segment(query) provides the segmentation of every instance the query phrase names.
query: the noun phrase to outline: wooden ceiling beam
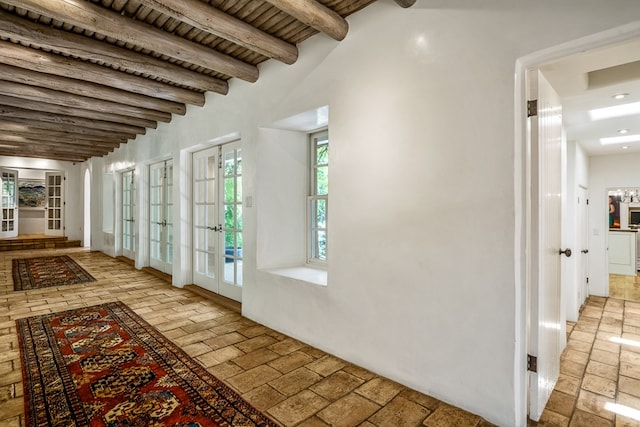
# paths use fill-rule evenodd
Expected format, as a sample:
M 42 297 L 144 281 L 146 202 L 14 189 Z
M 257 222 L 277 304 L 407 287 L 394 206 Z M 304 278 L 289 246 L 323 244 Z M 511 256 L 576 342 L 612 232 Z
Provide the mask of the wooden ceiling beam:
M 137 76 L 114 70 L 110 68 L 77 59 L 64 57 L 59 55 L 25 47 L 11 42 L 0 42 L 0 56 L 2 63 L 35 71 L 88 82 L 99 82 L 103 85 L 146 96 L 183 104 L 204 105 L 204 95 L 201 93 L 173 86 L 142 77 Z
M 25 132 L 43 132 L 54 135 L 58 133 L 66 135 L 73 138 L 82 139 L 111 141 L 120 143 L 124 143 L 131 139 L 135 139 L 136 134 L 110 131 L 106 131 L 89 127 L 85 127 L 76 125 L 70 125 L 63 123 L 58 123 L 38 121 L 16 117 L 3 117 L 0 123 L 0 129 L 4 129 Z
M 4 3 L 21 8 L 109 37 L 181 60 L 251 82 L 256 82 L 259 74 L 257 67 L 170 33 L 87 1 L 67 0 L 3 0 Z
M 294 64 L 298 57 L 298 50 L 296 46 L 271 35 L 239 19 L 227 14 L 212 6 L 199 0 L 136 0 L 142 4 L 206 32 L 223 38 L 267 57 L 276 59 L 287 64 Z
M 204 91 L 210 91 L 224 95 L 228 93 L 228 83 L 223 80 L 195 72 L 174 64 L 143 54 L 70 32 L 39 24 L 0 11 L 0 36 L 5 37 L 44 49 L 49 49 L 68 55 L 73 55 L 88 60 L 102 62 L 111 66 L 116 66 L 124 68 L 128 71 L 148 75 Z
M 94 83 L 80 81 L 70 78 L 46 74 L 10 65 L 3 64 L 4 59 L 0 54 L 0 80 L 3 80 L 65 92 L 77 95 L 100 99 L 136 107 L 184 115 L 187 109 L 184 104 L 168 101 L 128 92 Z
M 16 148 L 4 148 L 0 146 L 0 156 L 16 157 L 37 158 L 41 158 L 55 160 L 72 162 L 76 162 L 80 163 L 85 161 L 91 156 L 71 155 L 66 153 L 44 152 L 33 152 L 21 151 Z
M 14 146 L 21 149 L 24 148 L 28 149 L 33 148 L 43 151 L 50 150 L 54 150 L 58 152 L 67 152 L 71 154 L 94 155 L 101 155 L 113 151 L 114 147 L 94 147 L 53 141 L 44 143 L 40 140 L 35 140 L 30 138 L 10 135 L 0 135 L 0 145 L 7 146 Z
M 27 100 L 59 105 L 64 107 L 77 108 L 103 114 L 114 114 L 157 122 L 157 121 L 170 122 L 172 117 L 169 113 L 150 110 L 99 99 L 86 97 L 34 86 L 0 80 L 0 95 L 15 97 L 19 97 Z
M 11 106 L 0 105 L 0 118 L 18 118 L 27 119 L 33 121 L 41 121 L 53 123 L 65 124 L 71 126 L 77 126 L 121 133 L 146 134 L 146 129 L 141 127 L 98 120 L 94 120 L 50 113 L 30 110 Z
M 42 102 L 28 100 L 4 95 L 0 95 L 0 105 L 15 107 L 40 112 L 45 112 L 53 114 L 71 116 L 86 119 L 99 121 L 110 122 L 116 124 L 123 124 L 145 128 L 156 128 L 157 122 L 151 120 L 147 120 L 110 113 L 96 112 L 79 108 L 68 107 Z
M 103 140 L 93 140 L 85 138 L 77 138 L 71 135 L 60 133 L 47 133 L 43 131 L 23 131 L 9 130 L 5 129 L 4 123 L 0 123 L 0 137 L 4 136 L 19 137 L 25 138 L 43 143 L 51 142 L 102 148 L 118 148 L 122 142 Z
M 339 41 L 343 40 L 348 32 L 348 22 L 337 13 L 320 3 L 314 0 L 265 0 L 269 3 L 307 25 L 312 27 L 319 31 L 324 33 Z

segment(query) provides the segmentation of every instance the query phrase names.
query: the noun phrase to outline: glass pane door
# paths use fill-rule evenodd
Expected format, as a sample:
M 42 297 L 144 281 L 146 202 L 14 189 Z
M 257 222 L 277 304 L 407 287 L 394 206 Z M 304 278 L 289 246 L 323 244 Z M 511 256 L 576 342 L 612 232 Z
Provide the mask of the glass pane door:
M 45 235 L 64 236 L 64 180 L 62 172 L 46 172 L 45 178 L 47 201 L 46 210 L 45 231 Z
M 122 175 L 122 255 L 130 259 L 134 259 L 136 250 L 136 226 L 134 217 L 135 209 L 135 193 L 134 170 L 123 172 Z
M 242 301 L 242 268 L 243 246 L 242 223 L 242 161 L 239 141 L 219 147 L 214 147 L 193 154 L 194 230 L 194 284 L 237 301 Z
M 219 147 L 214 147 L 193 154 L 194 234 L 194 283 L 213 292 L 218 293 L 217 250 L 220 237 L 220 225 L 218 219 L 218 202 L 217 179 L 219 167 Z
M 224 260 L 224 283 L 228 287 L 227 292 L 233 293 L 239 292 L 242 285 L 243 228 L 242 203 L 242 164 L 241 149 L 239 143 L 232 143 L 222 147 L 224 183 L 222 210 L 224 214 L 223 231 L 225 253 Z
M 0 169 L 1 176 L 2 196 L 2 201 L 0 223 L 0 238 L 4 238 L 17 237 L 18 233 L 17 181 L 18 177 L 18 172 L 14 170 Z
M 150 266 L 171 275 L 173 255 L 172 187 L 173 181 L 173 168 L 171 160 L 157 163 L 150 166 L 150 189 L 149 194 L 150 230 Z

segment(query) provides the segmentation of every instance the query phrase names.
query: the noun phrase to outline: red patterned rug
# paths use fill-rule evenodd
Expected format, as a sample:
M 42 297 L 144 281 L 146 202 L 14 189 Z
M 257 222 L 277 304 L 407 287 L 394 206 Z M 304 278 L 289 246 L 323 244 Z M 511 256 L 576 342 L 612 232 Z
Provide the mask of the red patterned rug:
M 253 407 L 120 301 L 106 304 L 16 320 L 22 359 L 26 426 L 118 426 L 139 427 L 275 426 L 274 422 Z
M 51 256 L 31 258 L 13 259 L 13 272 L 14 290 L 16 291 L 83 283 L 96 281 L 91 275 L 66 254 L 62 256 Z

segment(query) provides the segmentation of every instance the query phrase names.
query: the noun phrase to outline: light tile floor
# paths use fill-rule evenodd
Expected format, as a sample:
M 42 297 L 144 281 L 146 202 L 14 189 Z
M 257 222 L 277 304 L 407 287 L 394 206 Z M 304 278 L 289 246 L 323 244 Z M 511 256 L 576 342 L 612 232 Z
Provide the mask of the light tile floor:
M 632 276 L 613 274 L 609 274 L 609 297 L 623 299 L 629 301 L 635 301 L 640 302 L 640 275 Z
M 98 252 L 77 249 L 0 252 L 0 427 L 24 426 L 23 388 L 15 321 L 19 318 L 118 300 L 122 301 L 255 406 L 283 426 L 378 426 L 483 427 L 491 425 L 479 417 L 407 388 L 254 322 L 190 291 L 173 287 L 162 279 Z M 92 274 L 98 282 L 32 291 L 13 292 L 11 270 L 12 258 L 68 254 Z M 594 386 L 606 387 L 609 383 L 594 382 Z M 557 417 L 567 417 L 567 412 L 561 410 Z M 579 388 L 574 379 L 566 384 Z M 633 387 L 635 383 L 625 383 L 625 387 Z M 594 393 L 587 387 L 584 393 Z
M 568 343 L 561 359 L 560 377 L 539 423 L 530 422 L 530 426 L 586 426 L 591 427 L 608 426 L 625 427 L 640 426 L 640 302 L 611 298 L 591 297 L 588 301 L 576 324 L 568 323 Z

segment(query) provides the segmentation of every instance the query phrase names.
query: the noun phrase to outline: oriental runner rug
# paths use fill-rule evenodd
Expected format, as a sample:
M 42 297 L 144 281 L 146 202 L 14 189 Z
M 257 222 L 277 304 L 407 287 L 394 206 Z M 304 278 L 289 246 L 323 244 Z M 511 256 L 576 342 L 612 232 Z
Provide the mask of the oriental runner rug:
M 66 254 L 62 256 L 51 256 L 31 258 L 13 259 L 12 271 L 15 291 L 35 289 L 90 282 L 96 281 L 91 275 Z
M 275 426 L 276 424 L 248 403 L 120 301 L 100 305 L 16 320 L 22 361 L 26 425 L 31 427 L 40 426 L 120 426 L 141 427 Z

